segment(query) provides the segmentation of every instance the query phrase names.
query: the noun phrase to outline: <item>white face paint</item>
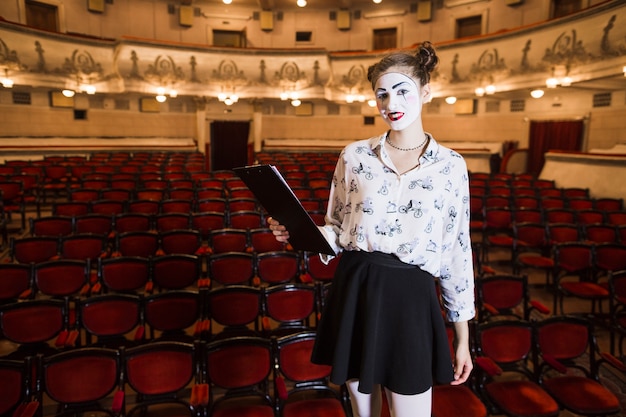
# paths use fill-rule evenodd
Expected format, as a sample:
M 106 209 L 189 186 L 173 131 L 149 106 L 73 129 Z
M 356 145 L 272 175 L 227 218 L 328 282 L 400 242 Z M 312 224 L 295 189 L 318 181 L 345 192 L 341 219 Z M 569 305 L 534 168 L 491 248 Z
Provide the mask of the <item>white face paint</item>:
M 377 107 L 385 122 L 389 125 L 392 130 L 403 130 L 417 120 L 420 115 L 422 104 L 420 98 L 420 89 L 414 80 L 410 77 L 404 74 L 396 72 L 390 72 L 381 76 L 377 81 L 375 85 L 375 92 Z

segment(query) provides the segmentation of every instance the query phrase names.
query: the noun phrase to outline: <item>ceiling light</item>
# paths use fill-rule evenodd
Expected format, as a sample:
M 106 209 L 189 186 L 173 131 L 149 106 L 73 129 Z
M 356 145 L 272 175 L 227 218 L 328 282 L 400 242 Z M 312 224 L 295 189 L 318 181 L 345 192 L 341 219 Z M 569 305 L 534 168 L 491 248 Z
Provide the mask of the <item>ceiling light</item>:
M 157 102 L 162 103 L 166 101 L 167 99 L 168 98 L 164 95 L 157 95 L 155 98 Z
M 496 89 L 495 85 L 490 84 L 485 87 L 485 93 L 489 95 L 495 93 Z
M 479 87 L 475 89 L 475 95 L 481 97 L 485 95 L 485 89 L 481 87 Z
M 531 97 L 538 99 L 539 98 L 543 97 L 544 93 L 545 92 L 541 89 L 535 89 L 530 92 Z
M 373 3 L 378 4 L 379 4 L 383 1 L 381 0 L 373 0 Z
M 546 87 L 551 88 L 555 88 L 557 87 L 559 82 L 558 81 L 555 77 L 551 77 L 546 80 Z
M 232 3 L 232 0 L 223 0 L 223 3 L 227 5 Z
M 452 105 L 452 104 L 456 103 L 457 99 L 455 96 L 449 96 L 445 98 L 445 102 L 448 104 Z
M 307 5 L 307 1 L 305 0 L 297 0 L 296 5 L 297 3 L 297 6 L 301 7 L 305 7 Z
M 70 98 L 74 96 L 76 91 L 68 89 L 63 89 L 62 92 L 63 96 Z
M 301 101 L 299 99 L 295 99 L 291 101 L 291 105 L 295 107 L 297 107 L 301 105 Z

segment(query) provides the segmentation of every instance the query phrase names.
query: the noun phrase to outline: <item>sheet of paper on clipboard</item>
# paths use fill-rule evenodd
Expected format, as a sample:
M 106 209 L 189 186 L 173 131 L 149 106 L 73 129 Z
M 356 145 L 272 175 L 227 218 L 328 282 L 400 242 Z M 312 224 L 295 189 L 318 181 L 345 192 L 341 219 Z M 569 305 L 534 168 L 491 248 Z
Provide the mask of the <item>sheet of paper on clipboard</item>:
M 286 227 L 290 235 L 289 242 L 294 249 L 326 254 L 336 255 L 324 236 L 278 170 L 275 166 L 267 164 L 233 168 L 233 170 L 242 180 L 252 192 L 260 203 L 270 215 Z

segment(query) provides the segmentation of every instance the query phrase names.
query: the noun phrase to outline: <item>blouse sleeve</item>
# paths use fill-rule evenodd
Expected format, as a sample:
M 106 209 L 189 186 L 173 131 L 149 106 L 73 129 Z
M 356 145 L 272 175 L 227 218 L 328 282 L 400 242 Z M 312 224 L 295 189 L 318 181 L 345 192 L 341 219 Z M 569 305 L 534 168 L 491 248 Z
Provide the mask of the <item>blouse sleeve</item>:
M 441 289 L 443 304 L 448 321 L 455 322 L 470 320 L 475 314 L 474 285 L 474 276 L 472 250 L 469 223 L 469 183 L 466 165 L 462 158 L 458 155 L 457 167 L 458 171 L 451 178 L 452 183 L 447 200 L 444 222 L 441 269 L 439 282 Z
M 343 221 L 343 217 L 345 213 L 346 195 L 346 187 L 345 168 L 346 164 L 345 159 L 345 148 L 341 153 L 338 159 L 330 186 L 330 190 L 325 218 L 325 225 L 319 227 L 331 246 L 335 251 L 335 253 L 339 253 L 342 249 L 339 242 L 341 226 Z M 322 261 L 329 262 L 332 257 L 322 255 Z

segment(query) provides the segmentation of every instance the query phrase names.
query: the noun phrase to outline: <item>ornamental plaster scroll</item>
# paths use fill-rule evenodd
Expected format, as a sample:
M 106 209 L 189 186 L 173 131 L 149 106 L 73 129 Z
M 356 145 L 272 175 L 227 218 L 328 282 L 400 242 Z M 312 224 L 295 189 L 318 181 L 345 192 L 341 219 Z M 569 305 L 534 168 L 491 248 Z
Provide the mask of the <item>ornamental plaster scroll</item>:
M 26 68 L 25 66 L 21 64 L 18 54 L 17 50 L 11 49 L 0 37 L 0 68 L 6 69 L 17 70 L 22 70 Z

